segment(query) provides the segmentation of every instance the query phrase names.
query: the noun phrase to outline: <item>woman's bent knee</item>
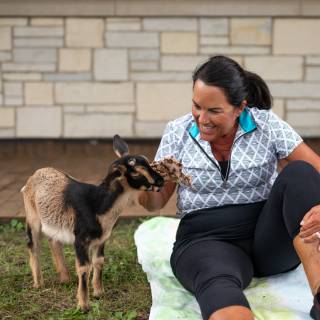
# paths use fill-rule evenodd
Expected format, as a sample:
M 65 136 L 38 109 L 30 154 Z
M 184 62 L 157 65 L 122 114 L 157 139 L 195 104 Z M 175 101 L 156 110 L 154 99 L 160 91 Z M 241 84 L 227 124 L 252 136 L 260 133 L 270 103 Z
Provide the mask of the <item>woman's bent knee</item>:
M 209 320 L 254 320 L 254 316 L 252 312 L 249 308 L 241 306 L 230 306 L 218 310 L 211 314 Z

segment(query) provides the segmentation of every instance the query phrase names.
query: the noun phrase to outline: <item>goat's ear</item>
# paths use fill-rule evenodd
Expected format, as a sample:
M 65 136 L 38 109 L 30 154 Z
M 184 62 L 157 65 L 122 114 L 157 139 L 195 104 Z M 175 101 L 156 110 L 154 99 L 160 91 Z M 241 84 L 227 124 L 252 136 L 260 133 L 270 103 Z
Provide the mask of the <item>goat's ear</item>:
M 113 138 L 113 149 L 116 154 L 118 157 L 122 157 L 129 154 L 129 149 L 127 143 L 122 139 L 121 139 L 119 135 L 115 135 Z

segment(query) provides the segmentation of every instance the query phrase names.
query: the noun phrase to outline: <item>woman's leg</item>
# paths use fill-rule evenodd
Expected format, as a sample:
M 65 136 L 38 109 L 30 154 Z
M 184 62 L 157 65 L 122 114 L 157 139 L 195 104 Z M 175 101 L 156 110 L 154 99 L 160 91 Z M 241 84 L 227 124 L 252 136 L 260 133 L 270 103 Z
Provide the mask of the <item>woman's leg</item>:
M 311 290 L 314 296 L 314 305 L 310 313 L 313 319 L 320 319 L 320 254 L 317 250 L 318 243 L 304 243 L 299 236 L 300 224 L 304 216 L 311 208 L 320 203 L 320 174 L 308 163 L 301 161 L 296 161 L 289 164 L 280 174 L 275 182 L 268 200 L 265 205 L 257 224 L 254 242 L 254 256 L 255 272 L 257 275 L 264 276 L 282 272 L 292 269 L 301 261 L 305 270 Z
M 184 287 L 189 291 L 194 294 L 200 306 L 203 319 L 207 320 L 232 319 L 251 320 L 253 317 L 247 300 L 243 293 L 243 289 L 248 286 L 252 278 L 253 271 L 252 264 L 249 257 L 243 250 L 232 244 L 226 242 L 211 240 L 204 240 L 191 244 L 180 254 L 179 249 L 173 252 L 171 259 L 171 263 L 175 276 Z
M 261 276 L 271 275 L 287 271 L 293 268 L 299 264 L 300 260 L 293 245 L 293 241 L 300 231 L 300 223 L 306 213 L 314 206 L 320 203 L 320 174 L 309 164 L 303 161 L 295 161 L 288 164 L 278 176 L 271 191 L 270 195 L 261 213 L 256 226 L 253 249 L 253 256 L 255 271 L 256 275 Z

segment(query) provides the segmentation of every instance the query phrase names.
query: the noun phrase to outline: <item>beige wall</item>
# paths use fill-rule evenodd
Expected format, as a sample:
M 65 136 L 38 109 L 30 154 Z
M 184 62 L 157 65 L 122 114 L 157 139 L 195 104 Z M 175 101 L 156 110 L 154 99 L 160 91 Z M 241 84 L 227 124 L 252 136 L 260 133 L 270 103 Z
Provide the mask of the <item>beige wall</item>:
M 320 136 L 320 42 L 318 35 L 320 28 L 320 5 L 318 1 L 248 1 L 227 1 L 95 1 L 71 1 L 30 1 L 9 3 L 0 1 L 0 46 L 0 138 L 105 138 L 117 133 L 127 137 L 159 137 L 167 121 L 189 111 L 192 90 L 191 73 L 196 65 L 215 53 L 229 55 L 245 67 L 260 74 L 267 82 L 275 99 L 274 110 L 297 129 L 303 136 Z M 87 17 L 66 17 L 70 15 L 82 15 L 87 12 Z M 47 17 L 54 14 L 63 16 Z

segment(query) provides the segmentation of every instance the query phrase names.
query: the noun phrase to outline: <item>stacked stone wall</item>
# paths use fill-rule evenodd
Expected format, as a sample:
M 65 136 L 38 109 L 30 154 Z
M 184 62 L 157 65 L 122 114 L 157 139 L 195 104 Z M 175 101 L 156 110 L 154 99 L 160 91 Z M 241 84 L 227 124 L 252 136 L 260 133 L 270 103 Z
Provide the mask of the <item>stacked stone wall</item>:
M 320 20 L 316 17 L 279 17 L 275 16 L 237 17 L 224 16 L 214 17 L 193 16 L 183 17 L 150 17 L 133 15 L 129 17 L 88 17 L 84 18 L 62 17 L 12 17 L 0 18 L 0 138 L 108 138 L 118 133 L 125 137 L 142 138 L 160 137 L 166 122 L 190 111 L 192 92 L 191 76 L 193 69 L 211 55 L 222 54 L 230 56 L 250 71 L 256 72 L 266 80 L 274 97 L 274 110 L 304 136 L 320 137 L 320 42 L 319 38 Z

